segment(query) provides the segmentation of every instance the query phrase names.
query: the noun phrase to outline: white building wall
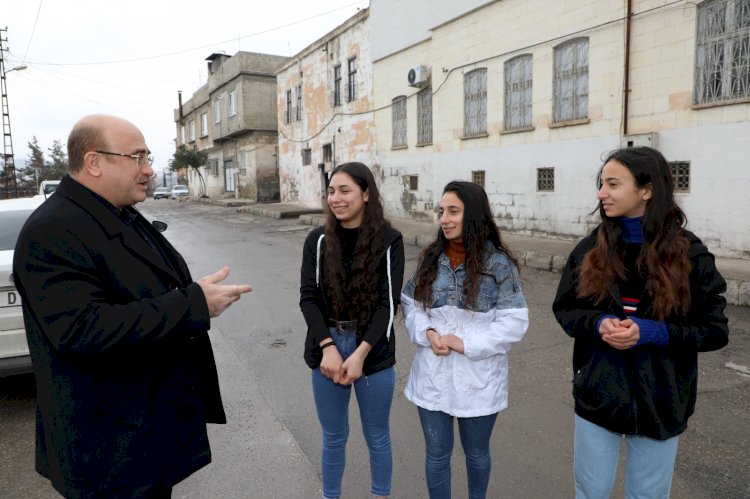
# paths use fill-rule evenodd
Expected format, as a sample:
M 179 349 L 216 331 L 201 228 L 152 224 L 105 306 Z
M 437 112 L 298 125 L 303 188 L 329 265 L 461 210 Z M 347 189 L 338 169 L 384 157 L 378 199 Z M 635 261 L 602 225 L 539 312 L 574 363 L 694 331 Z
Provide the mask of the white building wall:
M 592 228 L 594 219 L 589 214 L 597 206 L 595 180 L 603 155 L 621 145 L 624 119 L 625 2 L 610 0 L 581 0 L 570 2 L 545 2 L 541 0 L 501 0 L 477 10 L 465 8 L 466 14 L 433 29 L 429 38 L 414 45 L 404 37 L 400 51 L 391 37 L 388 55 L 375 61 L 374 80 L 375 108 L 385 108 L 375 114 L 383 196 L 389 216 L 436 220 L 434 211 L 445 183 L 453 179 L 471 180 L 471 171 L 485 170 L 485 186 L 500 226 L 507 230 L 572 239 L 580 238 Z M 747 159 L 750 155 L 750 106 L 747 102 L 703 108 L 692 107 L 695 54 L 696 4 L 682 3 L 667 7 L 652 0 L 633 1 L 628 134 L 655 133 L 656 145 L 670 161 L 691 161 L 691 192 L 676 195 L 688 218 L 689 228 L 705 240 L 716 254 L 731 256 L 750 256 L 750 220 L 739 215 L 749 210 Z M 552 124 L 553 50 L 560 43 L 578 36 L 589 38 L 589 90 L 588 123 L 560 127 Z M 533 131 L 503 134 L 504 62 L 519 54 L 533 55 Z M 463 139 L 463 73 L 478 67 L 488 68 L 487 137 Z M 407 85 L 406 76 L 408 69 L 421 64 L 431 65 L 433 94 L 433 144 L 423 147 L 416 147 L 416 89 Z M 379 50 L 379 38 L 389 36 L 389 30 L 378 31 L 378 21 L 384 14 L 395 19 L 418 19 L 421 13 L 419 4 L 373 0 L 371 4 L 373 52 Z M 391 98 L 407 94 L 408 148 L 391 150 Z M 555 192 L 537 192 L 536 175 L 539 167 L 555 167 Z M 407 181 L 408 175 L 419 175 L 419 190 L 410 192 Z

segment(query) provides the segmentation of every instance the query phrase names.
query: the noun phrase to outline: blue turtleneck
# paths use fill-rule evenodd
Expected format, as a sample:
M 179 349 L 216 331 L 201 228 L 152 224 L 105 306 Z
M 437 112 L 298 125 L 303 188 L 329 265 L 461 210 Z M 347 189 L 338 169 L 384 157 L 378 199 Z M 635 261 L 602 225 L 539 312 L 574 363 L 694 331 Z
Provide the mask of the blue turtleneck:
M 630 218 L 626 217 L 621 217 L 619 219 L 622 231 L 621 239 L 628 243 L 641 243 L 645 242 L 642 223 L 643 221 L 643 217 Z

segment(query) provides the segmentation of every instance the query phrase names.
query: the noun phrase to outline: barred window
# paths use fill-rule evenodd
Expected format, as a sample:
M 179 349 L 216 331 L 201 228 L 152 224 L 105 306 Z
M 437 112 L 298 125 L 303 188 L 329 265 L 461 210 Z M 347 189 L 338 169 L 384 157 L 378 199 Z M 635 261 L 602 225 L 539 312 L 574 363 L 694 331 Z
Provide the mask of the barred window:
M 482 187 L 483 188 L 485 188 L 485 172 L 484 170 L 481 170 L 477 171 L 472 171 L 472 182 Z
M 342 80 L 341 69 L 341 64 L 334 66 L 334 85 L 332 102 L 334 107 L 341 106 L 341 84 Z
M 407 177 L 407 181 L 409 188 L 409 190 L 413 191 L 417 191 L 418 189 L 418 175 L 408 175 Z
M 418 92 L 417 97 L 417 142 L 419 145 L 430 144 L 432 143 L 432 87 L 427 87 Z
M 589 71 L 588 54 L 589 40 L 585 38 L 579 38 L 563 43 L 554 49 L 553 115 L 553 122 L 557 123 L 562 122 L 588 118 L 588 75 Z
M 296 88 L 296 121 L 301 121 L 302 117 L 302 84 L 298 84 Z
M 697 24 L 694 103 L 700 104 L 750 98 L 750 0 L 710 0 L 698 4 Z
M 505 130 L 528 128 L 532 126 L 532 55 L 522 55 L 505 62 L 505 91 L 504 124 Z
M 311 149 L 307 148 L 303 149 L 302 149 L 301 153 L 302 157 L 302 164 L 305 165 L 310 165 L 311 163 Z
M 293 120 L 291 119 L 292 115 L 292 92 L 293 91 L 289 90 L 286 93 L 286 100 L 285 119 L 285 123 L 289 124 Z
M 487 72 L 486 68 L 479 68 L 464 74 L 464 136 L 468 137 L 486 134 L 487 129 Z
M 547 167 L 543 168 L 537 168 L 537 191 L 554 191 L 554 168 Z
M 690 188 L 690 162 L 684 161 L 669 162 L 675 187 L 675 192 L 689 192 Z
M 323 162 L 326 163 L 332 163 L 333 159 L 333 153 L 332 144 L 328 143 L 330 144 L 324 144 L 322 148 L 322 152 Z
M 357 68 L 356 57 L 354 57 L 349 59 L 347 64 L 348 68 L 346 95 L 347 95 L 347 102 L 351 102 L 357 99 L 357 80 L 356 76 L 357 72 Z
M 217 158 L 213 158 L 209 160 L 210 170 L 212 175 L 214 176 L 218 176 L 219 172 L 219 165 L 218 167 L 219 162 Z
M 392 147 L 394 148 L 407 146 L 407 110 L 406 108 L 407 100 L 405 96 L 398 96 L 392 100 Z

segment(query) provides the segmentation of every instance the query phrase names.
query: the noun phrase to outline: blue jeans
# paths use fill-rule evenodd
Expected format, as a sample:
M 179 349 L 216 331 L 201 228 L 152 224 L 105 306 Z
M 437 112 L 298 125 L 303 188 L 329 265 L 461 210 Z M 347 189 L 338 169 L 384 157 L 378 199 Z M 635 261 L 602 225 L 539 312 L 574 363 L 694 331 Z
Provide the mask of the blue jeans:
M 391 492 L 392 462 L 392 452 L 389 427 L 389 418 L 395 383 L 395 369 L 391 367 L 368 376 L 363 376 L 353 383 L 358 404 L 363 432 L 369 450 L 371 474 L 371 494 L 381 496 L 388 496 Z M 345 448 L 349 433 L 348 408 L 351 391 L 351 386 L 342 386 L 323 376 L 318 369 L 312 369 L 312 387 L 318 416 L 322 429 L 322 457 L 323 497 L 327 499 L 341 497 L 341 484 L 345 466 Z M 356 334 L 351 332 L 340 333 L 331 328 L 330 333 L 342 358 L 346 359 L 356 348 Z
M 676 436 L 662 441 L 635 435 L 622 435 L 608 430 L 575 415 L 574 455 L 576 499 L 588 499 L 609 498 L 615 481 L 619 458 L 620 447 L 623 437 L 627 445 L 627 455 L 625 465 L 625 499 L 647 498 L 652 499 L 669 498 L 679 438 Z
M 419 415 L 424 435 L 426 448 L 425 475 L 430 499 L 449 499 L 451 495 L 451 460 L 454 438 L 454 417 L 443 412 L 428 410 L 418 407 Z M 473 499 L 485 499 L 491 471 L 491 460 L 489 444 L 497 413 L 485 416 L 469 418 L 458 418 L 459 434 L 466 461 L 468 488 L 468 498 Z

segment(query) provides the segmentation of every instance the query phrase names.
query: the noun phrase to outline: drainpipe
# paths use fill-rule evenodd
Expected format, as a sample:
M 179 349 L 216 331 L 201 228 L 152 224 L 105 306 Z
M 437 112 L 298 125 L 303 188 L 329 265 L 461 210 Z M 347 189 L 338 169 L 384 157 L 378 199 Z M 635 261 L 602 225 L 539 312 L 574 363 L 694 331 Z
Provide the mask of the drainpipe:
M 623 108 L 623 135 L 628 135 L 629 96 L 630 58 L 632 5 L 632 0 L 626 0 L 626 9 L 625 42 L 624 67 L 624 85 Z

